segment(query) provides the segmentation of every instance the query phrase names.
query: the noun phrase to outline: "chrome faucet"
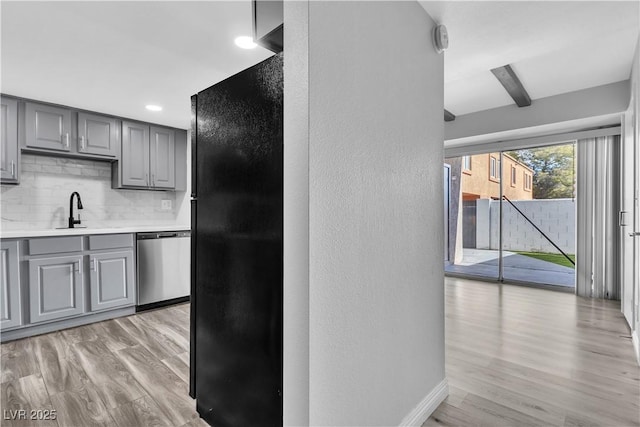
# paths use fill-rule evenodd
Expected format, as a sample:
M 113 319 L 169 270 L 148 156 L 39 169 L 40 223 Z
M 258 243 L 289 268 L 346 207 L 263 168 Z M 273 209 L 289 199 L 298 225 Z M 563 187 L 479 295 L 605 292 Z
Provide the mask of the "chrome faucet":
M 68 220 L 68 227 L 70 228 L 74 228 L 75 224 L 80 224 L 81 222 L 80 215 L 78 212 L 78 219 L 76 220 L 74 219 L 73 210 L 73 200 L 74 196 L 77 196 L 77 209 L 79 210 L 83 209 L 83 207 L 80 196 L 78 192 L 73 192 L 70 197 L 70 216 Z

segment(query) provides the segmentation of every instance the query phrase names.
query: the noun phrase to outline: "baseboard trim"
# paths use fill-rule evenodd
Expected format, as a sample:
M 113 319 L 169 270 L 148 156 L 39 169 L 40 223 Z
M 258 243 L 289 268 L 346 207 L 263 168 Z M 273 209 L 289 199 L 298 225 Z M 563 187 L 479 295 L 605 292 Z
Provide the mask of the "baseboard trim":
M 160 301 L 136 306 L 136 313 L 138 312 L 150 310 L 164 307 L 168 306 L 182 303 L 190 301 L 190 296 L 183 296 L 185 297 L 180 297 L 167 300 Z
M 632 332 L 632 341 L 637 361 L 640 366 L 640 341 L 638 333 L 638 330 L 636 330 Z
M 447 378 L 444 378 L 428 395 L 424 397 L 414 409 L 401 421 L 400 426 L 413 426 L 420 427 L 430 416 L 449 394 Z

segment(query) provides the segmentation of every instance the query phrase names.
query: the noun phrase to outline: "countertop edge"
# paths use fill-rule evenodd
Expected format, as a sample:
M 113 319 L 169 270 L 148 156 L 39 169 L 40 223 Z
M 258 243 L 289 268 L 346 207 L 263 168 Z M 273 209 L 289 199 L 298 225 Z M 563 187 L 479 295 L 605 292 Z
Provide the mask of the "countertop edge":
M 178 231 L 190 231 L 190 225 L 185 225 L 174 224 L 170 225 L 159 225 L 118 227 L 100 228 L 86 228 L 38 230 L 10 230 L 0 232 L 0 239 L 12 239 L 29 238 L 48 237 L 75 236 L 107 234 L 141 233 L 145 232 Z

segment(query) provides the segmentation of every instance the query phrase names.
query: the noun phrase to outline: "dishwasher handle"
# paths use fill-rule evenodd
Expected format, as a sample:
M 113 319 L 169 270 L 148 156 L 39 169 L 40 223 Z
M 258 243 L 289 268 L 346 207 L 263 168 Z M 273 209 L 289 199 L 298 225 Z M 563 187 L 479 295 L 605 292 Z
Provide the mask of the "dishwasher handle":
M 170 231 L 166 232 L 162 232 L 142 233 L 137 233 L 137 240 L 145 240 L 165 238 L 186 237 L 190 237 L 190 231 Z
M 165 238 L 178 237 L 179 233 L 175 232 L 171 232 L 169 233 L 158 233 L 158 238 Z

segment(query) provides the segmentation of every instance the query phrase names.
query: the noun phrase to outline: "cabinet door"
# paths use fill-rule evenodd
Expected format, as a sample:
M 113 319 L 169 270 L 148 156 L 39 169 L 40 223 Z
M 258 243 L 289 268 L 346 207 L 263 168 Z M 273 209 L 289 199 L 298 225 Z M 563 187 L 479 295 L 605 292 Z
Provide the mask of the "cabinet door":
M 78 115 L 78 152 L 83 153 L 99 155 L 109 157 L 116 157 L 117 155 L 119 146 L 118 141 L 119 134 L 116 120 L 113 118 L 92 114 L 81 112 Z
M 144 124 L 122 121 L 122 150 L 120 164 L 122 179 L 122 185 L 126 186 L 141 187 L 149 187 L 150 183 L 149 178 L 149 126 Z
M 36 259 L 29 260 L 29 277 L 30 321 L 34 323 L 62 318 L 84 313 L 83 296 L 82 263 L 83 257 L 79 255 L 70 256 Z
M 133 305 L 135 301 L 134 293 L 135 289 L 133 250 L 90 255 L 90 266 L 91 310 L 93 311 L 129 305 Z
M 40 148 L 61 151 L 70 151 L 71 112 L 69 109 L 27 102 L 25 119 L 26 123 L 25 138 L 26 136 L 26 146 L 32 148 Z
M 16 100 L 4 98 L 1 98 L 0 131 L 1 136 L 0 147 L 0 179 L 2 183 L 17 183 L 18 179 L 18 131 L 17 110 L 18 104 Z
M 171 189 L 175 188 L 175 151 L 174 130 L 165 128 L 155 127 L 150 127 L 150 163 L 151 185 L 156 188 L 164 188 Z
M 0 252 L 0 270 L 1 274 L 0 281 L 1 290 L 0 313 L 0 328 L 5 329 L 22 325 L 21 317 L 20 296 L 19 262 L 18 253 L 18 241 L 2 241 Z

